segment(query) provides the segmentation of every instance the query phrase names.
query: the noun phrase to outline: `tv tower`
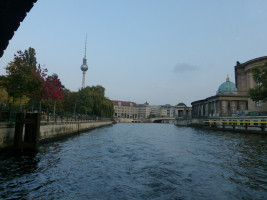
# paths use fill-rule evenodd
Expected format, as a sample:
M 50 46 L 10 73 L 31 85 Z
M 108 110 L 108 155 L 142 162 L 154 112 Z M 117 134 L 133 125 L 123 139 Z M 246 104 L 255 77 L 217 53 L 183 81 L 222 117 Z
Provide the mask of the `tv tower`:
M 86 47 L 87 39 L 87 35 L 86 33 L 85 48 L 85 54 L 83 60 L 83 64 L 81 65 L 81 69 L 83 72 L 82 87 L 83 88 L 85 88 L 85 74 L 88 69 L 86 55 Z

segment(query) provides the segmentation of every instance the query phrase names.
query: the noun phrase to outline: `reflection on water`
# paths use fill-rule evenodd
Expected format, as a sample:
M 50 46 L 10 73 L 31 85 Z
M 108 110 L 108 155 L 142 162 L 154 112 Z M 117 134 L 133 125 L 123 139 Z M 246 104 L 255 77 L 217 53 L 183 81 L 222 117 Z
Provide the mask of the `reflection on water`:
M 118 124 L 111 127 L 101 128 L 66 140 L 42 145 L 37 155 L 29 155 L 13 157 L 1 156 L 0 161 L 0 198 L 5 199 L 267 199 L 267 137 L 265 136 L 209 131 L 184 127 L 179 127 L 169 124 Z

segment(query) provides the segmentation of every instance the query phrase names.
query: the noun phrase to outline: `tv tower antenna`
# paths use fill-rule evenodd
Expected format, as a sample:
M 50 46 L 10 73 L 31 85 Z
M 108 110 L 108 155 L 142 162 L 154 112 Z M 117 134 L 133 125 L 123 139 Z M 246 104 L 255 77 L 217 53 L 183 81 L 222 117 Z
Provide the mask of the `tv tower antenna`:
M 85 46 L 85 53 L 84 58 L 86 58 L 86 51 L 87 39 L 87 33 L 86 33 Z

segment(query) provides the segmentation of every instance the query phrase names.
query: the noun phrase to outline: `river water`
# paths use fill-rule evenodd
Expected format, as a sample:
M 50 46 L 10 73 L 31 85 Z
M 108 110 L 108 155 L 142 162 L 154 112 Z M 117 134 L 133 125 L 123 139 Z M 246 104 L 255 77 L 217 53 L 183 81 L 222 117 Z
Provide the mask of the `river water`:
M 63 140 L 44 144 L 40 146 L 39 151 L 36 155 L 12 156 L 0 156 L 0 199 L 139 199 L 260 199 L 267 199 L 267 136 L 210 131 L 185 127 L 177 127 L 171 124 L 117 124 L 88 132 Z

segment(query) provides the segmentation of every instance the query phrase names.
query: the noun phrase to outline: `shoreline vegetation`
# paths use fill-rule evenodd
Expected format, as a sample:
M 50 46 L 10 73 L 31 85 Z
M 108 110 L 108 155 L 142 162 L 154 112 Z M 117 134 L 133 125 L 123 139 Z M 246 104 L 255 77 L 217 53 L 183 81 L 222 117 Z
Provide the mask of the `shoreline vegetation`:
M 9 111 L 13 105 L 13 111 L 20 112 L 25 112 L 25 108 L 32 108 L 40 113 L 50 110 L 54 115 L 58 112 L 64 112 L 73 113 L 73 115 L 90 115 L 99 117 L 112 118 L 113 116 L 114 110 L 112 102 L 105 96 L 105 88 L 100 85 L 82 88 L 77 91 L 71 91 L 62 84 L 57 74 L 48 75 L 48 70 L 45 68 L 41 68 L 41 65 L 37 63 L 35 48 L 28 47 L 30 49 L 23 51 L 25 52 L 19 51 L 14 55 L 14 59 L 7 64 L 6 69 L 6 75 L 0 75 L 0 111 Z

